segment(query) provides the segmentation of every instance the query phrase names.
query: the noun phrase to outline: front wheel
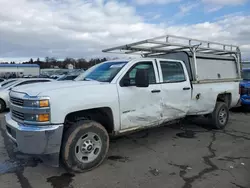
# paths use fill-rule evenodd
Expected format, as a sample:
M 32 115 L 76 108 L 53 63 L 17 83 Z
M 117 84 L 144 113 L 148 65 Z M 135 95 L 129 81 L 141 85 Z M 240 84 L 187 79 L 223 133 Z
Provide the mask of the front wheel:
M 216 129 L 224 129 L 226 126 L 228 122 L 229 116 L 229 110 L 227 105 L 225 104 L 227 103 L 221 102 L 217 102 L 214 110 L 210 117 L 210 119 L 212 122 L 213 127 Z
M 109 136 L 105 128 L 100 124 L 94 121 L 87 121 L 83 120 L 85 121 L 80 121 L 71 126 L 66 132 L 63 141 L 61 152 L 62 161 L 66 168 L 74 172 L 85 172 L 93 169 L 100 165 L 106 157 L 109 147 Z
M 0 100 L 0 113 L 4 112 L 6 108 L 6 106 L 5 102 L 1 99 Z

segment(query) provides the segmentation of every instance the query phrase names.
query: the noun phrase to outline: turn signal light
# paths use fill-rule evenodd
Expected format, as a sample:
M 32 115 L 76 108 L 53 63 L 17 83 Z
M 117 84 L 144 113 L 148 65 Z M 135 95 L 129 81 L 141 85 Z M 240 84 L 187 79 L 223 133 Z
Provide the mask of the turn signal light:
M 39 114 L 38 117 L 38 121 L 40 122 L 44 122 L 49 121 L 49 114 Z

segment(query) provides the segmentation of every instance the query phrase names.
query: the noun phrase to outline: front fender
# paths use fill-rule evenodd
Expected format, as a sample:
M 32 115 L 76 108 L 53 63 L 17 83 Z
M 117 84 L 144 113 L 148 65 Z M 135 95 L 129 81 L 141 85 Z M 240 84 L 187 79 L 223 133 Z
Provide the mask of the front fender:
M 107 85 L 90 86 L 85 89 L 79 88 L 74 88 L 69 91 L 65 89 L 56 93 L 52 91 L 45 94 L 50 97 L 51 111 L 51 123 L 56 124 L 64 123 L 66 116 L 71 113 L 79 111 L 92 109 L 97 108 L 108 107 L 112 110 L 113 114 L 113 119 L 116 130 L 118 125 L 120 125 L 120 114 L 118 96 L 117 90 L 115 84 L 105 84 Z

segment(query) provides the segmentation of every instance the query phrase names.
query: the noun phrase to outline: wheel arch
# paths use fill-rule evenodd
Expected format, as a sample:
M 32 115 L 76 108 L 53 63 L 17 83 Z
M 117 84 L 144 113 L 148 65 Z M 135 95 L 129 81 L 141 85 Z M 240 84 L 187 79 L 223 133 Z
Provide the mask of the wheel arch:
M 227 108 L 230 108 L 232 100 L 232 94 L 229 92 L 224 92 L 219 94 L 218 95 L 216 101 L 217 102 L 222 102 L 227 103 L 225 104 L 229 107 Z
M 109 107 L 98 107 L 100 108 L 95 108 L 82 110 L 78 111 L 71 112 L 66 115 L 64 121 L 65 126 L 64 128 L 66 131 L 71 124 L 81 120 L 93 120 L 99 123 L 106 129 L 109 134 L 113 133 L 114 129 L 114 119 L 112 109 Z

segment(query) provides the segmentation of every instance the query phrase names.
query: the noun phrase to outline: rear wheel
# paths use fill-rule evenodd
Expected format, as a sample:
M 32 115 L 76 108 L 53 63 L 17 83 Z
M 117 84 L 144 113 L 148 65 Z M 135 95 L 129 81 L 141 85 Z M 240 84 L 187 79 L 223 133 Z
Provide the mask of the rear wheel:
M 0 113 L 4 112 L 6 108 L 6 106 L 5 102 L 1 99 L 0 100 Z
M 214 110 L 210 117 L 210 119 L 212 122 L 213 127 L 217 129 L 224 129 L 226 126 L 228 122 L 229 116 L 229 110 L 227 105 L 225 104 L 227 103 L 221 102 L 217 102 Z
M 77 123 L 73 125 L 67 130 L 63 139 L 62 149 L 61 158 L 62 156 L 62 161 L 67 169 L 74 172 L 83 172 L 91 170 L 95 168 L 101 164 L 106 157 L 109 147 L 109 136 L 105 128 L 100 124 L 94 121 L 84 121 L 77 122 Z

